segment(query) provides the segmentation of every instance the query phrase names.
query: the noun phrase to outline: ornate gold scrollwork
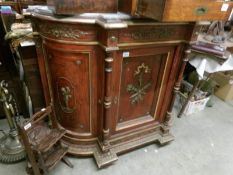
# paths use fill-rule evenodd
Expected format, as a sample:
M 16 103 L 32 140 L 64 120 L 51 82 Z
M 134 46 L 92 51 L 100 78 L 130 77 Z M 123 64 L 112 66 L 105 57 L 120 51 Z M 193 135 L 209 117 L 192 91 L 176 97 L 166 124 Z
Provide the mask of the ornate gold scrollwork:
M 153 28 L 144 30 L 140 30 L 132 31 L 133 32 L 123 34 L 124 36 L 129 37 L 134 40 L 143 40 L 166 39 L 170 38 L 175 32 L 176 31 L 172 28 L 168 27 L 164 27 L 162 28 Z
M 63 104 L 61 106 L 63 111 L 68 113 L 72 113 L 75 109 L 74 109 L 69 106 L 69 102 L 72 97 L 71 92 L 71 91 L 70 87 L 66 86 L 65 87 L 61 87 L 61 89 L 60 89 L 63 99 Z
M 74 28 L 72 28 L 62 25 L 46 24 L 39 24 L 39 28 L 43 34 L 50 35 L 54 37 L 59 39 L 60 38 L 74 39 L 80 39 L 80 38 L 89 34 L 91 33 Z
M 131 100 L 131 104 L 135 104 L 139 102 L 139 101 L 143 101 L 146 94 L 146 90 L 150 87 L 152 83 L 150 82 L 145 83 L 143 82 L 143 78 L 144 74 L 147 74 L 151 72 L 151 69 L 143 63 L 139 66 L 138 66 L 134 74 L 135 77 L 138 77 L 138 83 L 137 85 L 129 84 L 127 87 L 127 91 L 131 94 L 130 98 Z

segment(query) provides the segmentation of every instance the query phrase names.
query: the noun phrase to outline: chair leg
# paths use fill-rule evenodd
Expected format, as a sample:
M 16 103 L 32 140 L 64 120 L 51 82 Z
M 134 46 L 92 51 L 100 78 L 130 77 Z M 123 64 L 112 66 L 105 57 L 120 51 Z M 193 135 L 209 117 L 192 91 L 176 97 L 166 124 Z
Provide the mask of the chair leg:
M 74 167 L 72 163 L 70 162 L 66 156 L 62 158 L 62 160 L 65 164 L 71 168 L 73 168 Z

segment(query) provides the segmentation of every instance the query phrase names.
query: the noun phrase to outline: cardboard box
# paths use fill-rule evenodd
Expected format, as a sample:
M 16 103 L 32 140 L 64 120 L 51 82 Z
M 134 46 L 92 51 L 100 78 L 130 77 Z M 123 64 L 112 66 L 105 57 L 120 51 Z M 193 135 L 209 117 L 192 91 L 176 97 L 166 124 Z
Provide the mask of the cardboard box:
M 222 72 L 218 72 L 220 73 L 215 73 L 212 78 L 212 79 L 218 83 L 217 87 L 215 91 L 215 95 L 221 99 L 225 101 L 228 101 L 233 100 L 233 72 L 226 74 Z
M 203 99 L 194 101 L 189 101 L 188 105 L 187 105 L 185 110 L 183 114 L 185 115 L 189 115 L 194 113 L 199 112 L 205 109 L 206 105 L 210 98 L 210 96 Z M 180 109 L 181 107 L 184 103 L 187 98 L 188 97 L 183 94 L 181 92 L 179 95 L 180 105 Z
M 196 89 L 195 97 L 194 97 L 190 100 L 183 113 L 183 114 L 188 115 L 201 111 L 205 109 L 206 105 L 210 98 L 210 96 L 207 96 L 207 93 L 200 90 Z M 178 97 L 180 108 L 181 110 L 182 104 L 183 106 L 187 98 L 187 93 L 191 91 L 193 87 L 193 85 L 186 81 L 182 81 L 181 91 L 179 94 L 179 99 Z M 196 100 L 197 99 L 199 100 Z

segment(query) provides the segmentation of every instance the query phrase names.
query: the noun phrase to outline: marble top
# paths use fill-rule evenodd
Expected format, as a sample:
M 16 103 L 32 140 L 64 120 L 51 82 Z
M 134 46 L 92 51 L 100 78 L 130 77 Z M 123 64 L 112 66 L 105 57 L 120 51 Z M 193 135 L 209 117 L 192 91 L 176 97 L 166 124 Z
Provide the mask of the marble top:
M 168 24 L 174 25 L 174 23 L 163 23 L 148 19 L 142 20 L 136 19 L 129 15 L 121 12 L 113 13 L 86 13 L 78 14 L 70 16 L 62 16 L 54 15 L 53 10 L 53 8 L 48 6 L 29 6 L 26 12 L 35 17 L 42 19 L 53 21 L 71 23 L 95 24 L 97 24 L 105 28 L 126 28 L 130 25 L 145 25 L 145 23 L 149 23 L 155 25 L 162 25 L 160 24 L 166 25 L 170 25 Z M 186 23 L 177 23 L 180 24 L 188 24 Z

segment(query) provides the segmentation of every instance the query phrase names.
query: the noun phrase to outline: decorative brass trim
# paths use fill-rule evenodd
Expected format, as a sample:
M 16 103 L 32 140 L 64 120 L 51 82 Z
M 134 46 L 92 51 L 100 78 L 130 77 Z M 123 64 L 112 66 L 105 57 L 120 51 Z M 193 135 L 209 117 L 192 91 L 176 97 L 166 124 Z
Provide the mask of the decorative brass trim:
M 173 90 L 175 91 L 173 92 L 179 92 L 180 90 L 180 88 L 175 86 Z
M 151 86 L 152 82 L 148 82 L 144 84 L 143 82 L 143 78 L 144 74 L 152 73 L 151 72 L 151 68 L 150 70 L 149 66 L 145 65 L 145 63 L 141 63 L 143 64 L 139 65 L 135 71 L 134 76 L 137 77 L 138 77 L 138 85 L 129 84 L 127 87 L 127 92 L 128 92 L 132 95 L 130 96 L 131 102 L 131 104 L 136 104 L 140 102 L 138 101 L 143 101 L 146 94 L 146 90 Z
M 140 42 L 124 43 L 120 43 L 116 45 L 120 48 L 121 47 L 137 46 L 148 45 L 154 45 L 159 44 L 157 45 L 166 44 L 175 44 L 186 43 L 190 43 L 189 41 L 183 40 L 175 40 L 173 41 L 162 41 L 146 42 Z
M 200 16 L 206 15 L 207 14 L 209 9 L 207 8 L 209 7 L 201 6 L 199 7 L 197 7 L 194 11 L 195 15 Z
M 149 39 L 149 40 L 154 39 L 163 39 L 161 38 L 165 39 L 166 37 L 166 39 L 170 38 L 170 36 L 174 34 L 175 29 L 170 27 L 169 28 L 165 27 L 161 28 L 161 27 L 159 28 L 154 28 L 142 30 L 136 30 L 129 32 L 123 34 L 123 37 L 129 37 L 134 40 L 145 40 L 145 41 Z
M 139 42 L 125 43 L 121 43 L 117 44 L 117 47 L 109 47 L 104 45 L 97 41 L 67 41 L 55 39 L 49 38 L 43 35 L 41 35 L 41 37 L 49 41 L 55 42 L 63 44 L 67 44 L 72 45 L 70 44 L 79 45 L 98 45 L 102 47 L 107 52 L 117 51 L 120 50 L 120 47 L 138 46 L 145 45 L 153 45 L 170 44 L 177 44 L 184 43 L 188 44 L 192 42 L 191 41 L 183 40 L 166 41 L 162 41 L 146 42 Z
M 90 34 L 90 32 L 86 32 L 78 29 L 74 29 L 70 27 L 63 25 L 54 24 L 40 23 L 38 26 L 40 32 L 46 35 L 52 36 L 56 38 L 61 38 L 74 39 L 72 40 L 78 39 L 89 34 Z
M 100 43 L 99 45 L 103 48 L 104 48 L 106 52 L 112 52 L 120 50 L 119 49 L 119 47 L 110 47 L 103 45 Z
M 136 71 L 135 72 L 135 76 L 140 74 L 144 72 L 145 74 L 150 73 L 151 72 L 151 68 L 150 70 L 149 66 L 146 66 L 145 63 L 143 63 L 139 66 L 138 66 Z M 143 70 L 144 68 L 144 71 Z
M 110 132 L 110 129 L 106 130 L 103 129 L 103 131 L 106 135 L 107 134 Z
M 42 39 L 41 43 L 42 41 L 42 49 L 43 55 L 45 66 L 45 70 L 47 78 L 48 87 L 51 100 L 51 104 L 54 105 L 54 99 L 53 95 L 52 84 L 51 80 L 50 71 L 48 63 L 48 58 L 49 58 L 46 51 L 45 50 L 44 45 L 46 45 Z
M 111 52 L 120 50 L 119 49 L 119 47 L 110 47 L 106 46 L 101 43 L 97 41 L 67 41 L 56 39 L 49 38 L 41 34 L 41 37 L 45 39 L 46 40 L 58 43 L 71 45 L 71 44 L 75 45 L 79 45 L 90 46 L 97 45 L 103 48 L 106 52 Z
M 75 108 L 70 108 L 69 106 L 69 102 L 72 97 L 71 92 L 71 90 L 69 86 L 64 86 L 66 87 L 61 87 L 60 89 L 61 95 L 62 93 L 64 105 L 61 104 L 61 107 L 64 112 L 69 113 L 73 113 L 75 110 Z
M 73 113 L 76 109 L 76 102 L 75 93 L 73 90 L 74 94 L 72 96 L 71 91 L 72 93 L 71 88 L 74 89 L 73 85 L 72 84 L 67 78 L 63 77 L 58 77 L 56 83 L 56 91 L 58 98 L 59 103 L 61 108 L 63 112 L 68 113 Z M 65 80 L 69 85 L 61 87 L 59 87 L 59 81 L 61 80 Z M 69 105 L 70 98 L 71 99 L 73 99 L 75 104 L 73 106 L 75 107 L 71 108 Z
M 110 100 L 110 102 L 106 101 L 105 100 L 104 105 L 105 109 L 109 109 L 111 107 L 112 103 Z
M 56 39 L 54 39 L 44 36 L 46 35 L 40 34 L 42 38 L 46 39 L 46 40 L 59 43 L 64 44 L 68 44 L 83 45 L 99 45 L 101 44 L 97 41 L 68 41 Z
M 109 63 L 113 62 L 113 58 L 111 57 L 108 58 L 107 59 L 106 57 L 105 62 Z
M 165 22 L 161 23 L 157 22 L 148 22 L 150 23 L 144 22 L 145 23 L 141 22 L 136 22 L 136 23 L 131 21 L 127 21 L 127 25 L 130 26 L 168 26 L 183 25 L 189 25 L 192 23 L 186 22 L 171 22 L 173 23 Z
M 114 70 L 111 68 L 105 68 L 105 72 L 110 73 Z
M 158 99 L 156 105 L 156 107 L 154 115 L 154 119 L 156 119 L 156 115 L 158 111 L 158 105 L 160 101 L 161 96 L 161 92 L 163 88 L 163 86 L 162 86 L 164 82 L 167 69 L 168 61 L 169 63 L 169 58 L 171 53 L 169 51 L 166 59 L 166 61 L 165 66 L 163 74 L 163 76 L 160 89 L 159 92 Z
M 110 39 L 110 41 L 115 42 L 119 41 L 118 40 L 118 38 L 114 36 L 111 36 Z
M 75 63 L 77 65 L 81 65 L 82 63 L 82 61 L 78 60 L 76 60 Z
M 104 107 L 105 109 L 109 109 L 111 107 L 112 103 L 111 97 L 105 97 L 104 100 Z

